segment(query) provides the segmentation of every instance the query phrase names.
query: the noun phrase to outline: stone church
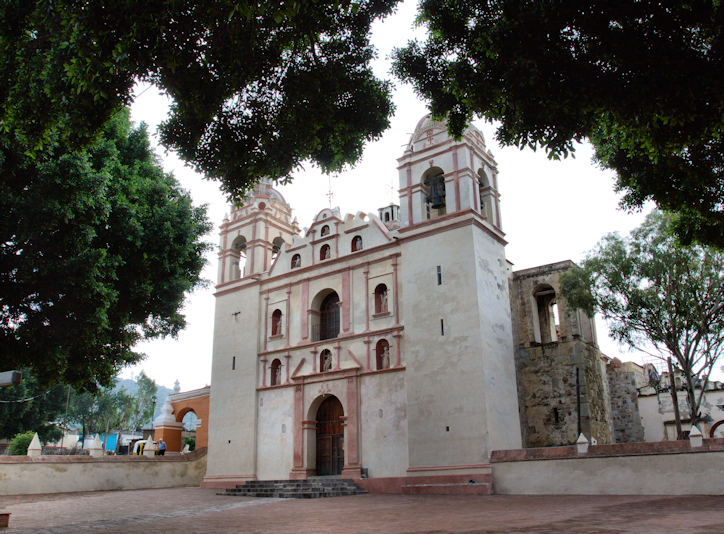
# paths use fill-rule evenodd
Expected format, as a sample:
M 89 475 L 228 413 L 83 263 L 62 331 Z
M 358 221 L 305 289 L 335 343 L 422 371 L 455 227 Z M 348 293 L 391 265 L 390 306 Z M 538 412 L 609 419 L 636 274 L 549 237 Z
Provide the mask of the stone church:
M 308 228 L 301 229 L 284 197 L 267 183 L 259 184 L 244 204 L 234 207 L 221 226 L 209 419 L 209 454 L 205 487 L 228 487 L 251 480 L 303 479 L 320 474 L 368 480 L 371 489 L 394 491 L 412 480 L 431 484 L 475 480 L 489 473 L 492 450 L 574 443 L 580 431 L 602 443 L 610 442 L 615 421 L 608 398 L 605 360 L 597 349 L 594 324 L 583 314 L 568 311 L 556 297 L 559 275 L 573 264 L 569 262 L 513 273 L 505 254 L 496 163 L 480 131 L 470 126 L 459 142 L 448 136 L 445 125 L 425 117 L 418 124 L 398 163 L 400 204 L 381 208 L 378 213 L 342 214 L 334 209 L 321 209 Z

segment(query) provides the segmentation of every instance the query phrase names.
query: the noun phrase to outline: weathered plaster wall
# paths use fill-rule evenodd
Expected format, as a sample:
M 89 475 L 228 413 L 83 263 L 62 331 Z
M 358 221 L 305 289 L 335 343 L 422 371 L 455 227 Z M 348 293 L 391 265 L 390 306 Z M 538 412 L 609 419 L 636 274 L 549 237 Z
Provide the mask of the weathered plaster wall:
M 257 478 L 261 480 L 272 480 L 287 479 L 293 465 L 293 412 L 294 402 L 293 387 L 267 389 L 258 393 L 258 439 Z
M 405 391 L 405 372 L 382 371 L 362 377 L 360 391 L 360 425 L 361 465 L 368 470 L 368 477 L 383 477 L 405 476 L 408 463 L 407 438 L 407 411 Z
M 240 283 L 247 285 L 242 291 L 217 295 L 216 303 L 214 337 L 214 357 L 212 361 L 212 382 L 209 417 L 209 448 L 211 452 L 208 467 L 208 476 L 218 476 L 233 474 L 254 476 L 255 470 L 256 442 L 255 438 L 256 416 L 257 356 L 258 350 L 256 332 L 246 326 L 260 324 L 258 282 L 248 280 Z
M 612 445 L 600 447 L 591 446 L 587 455 L 576 455 L 576 447 L 560 447 L 531 451 L 495 451 L 492 461 L 494 492 L 498 494 L 649 494 L 724 494 L 724 479 L 721 475 L 721 465 L 724 460 L 724 440 L 705 440 L 703 447 L 692 449 L 687 441 L 675 443 Z
M 207 461 L 206 448 L 188 454 L 150 458 L 142 456 L 112 456 L 97 458 L 85 456 L 43 456 L 39 458 L 4 456 L 0 456 L 0 495 L 6 495 L 118 490 L 125 489 L 163 488 L 189 486 L 199 486 L 206 471 Z
M 519 444 L 515 387 L 510 339 L 512 335 L 508 303 L 499 299 L 507 294 L 507 277 L 503 245 L 490 237 L 476 237 L 484 231 L 469 220 L 461 226 L 433 222 L 426 229 L 429 233 L 424 240 L 411 240 L 403 242 L 401 275 L 407 288 L 404 295 L 407 379 L 407 395 L 410 468 L 482 464 L 487 462 L 491 449 Z M 437 280 L 438 265 L 441 273 L 441 284 Z M 490 446 L 491 441 L 501 445 Z

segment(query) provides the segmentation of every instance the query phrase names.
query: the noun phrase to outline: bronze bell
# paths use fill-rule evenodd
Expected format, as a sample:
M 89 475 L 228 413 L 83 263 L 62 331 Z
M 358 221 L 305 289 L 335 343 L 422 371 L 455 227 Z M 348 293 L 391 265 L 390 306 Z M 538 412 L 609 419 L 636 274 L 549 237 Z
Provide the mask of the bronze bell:
M 426 198 L 426 202 L 431 203 L 431 208 L 438 209 L 446 206 L 445 200 L 446 192 L 445 194 L 444 175 L 440 174 L 429 180 L 430 193 Z

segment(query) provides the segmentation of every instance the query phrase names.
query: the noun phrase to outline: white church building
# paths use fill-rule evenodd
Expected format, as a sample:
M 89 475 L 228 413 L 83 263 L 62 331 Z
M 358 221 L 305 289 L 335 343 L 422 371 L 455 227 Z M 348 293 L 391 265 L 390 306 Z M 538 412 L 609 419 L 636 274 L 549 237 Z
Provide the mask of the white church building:
M 251 480 L 303 479 L 317 475 L 336 475 L 356 479 L 365 478 L 377 488 L 397 489 L 408 481 L 465 481 L 489 474 L 492 450 L 521 448 L 521 436 L 509 290 L 511 276 L 502 229 L 496 165 L 480 131 L 470 126 L 459 142 L 448 136 L 445 125 L 425 117 L 419 123 L 398 163 L 400 206 L 391 205 L 373 213 L 344 214 L 324 208 L 302 232 L 283 196 L 268 184 L 259 184 L 243 205 L 234 208 L 221 226 L 220 263 L 217 286 L 209 424 L 209 452 L 205 487 L 228 487 Z

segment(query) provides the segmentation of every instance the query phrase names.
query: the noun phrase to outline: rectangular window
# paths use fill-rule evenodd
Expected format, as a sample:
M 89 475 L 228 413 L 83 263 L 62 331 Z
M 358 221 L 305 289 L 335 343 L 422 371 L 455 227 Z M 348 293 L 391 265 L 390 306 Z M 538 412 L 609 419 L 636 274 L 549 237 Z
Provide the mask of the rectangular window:
M 440 321 L 441 333 L 441 335 L 445 336 L 444 335 L 444 323 L 442 318 Z
M 232 370 L 235 370 L 235 357 L 232 357 Z
M 437 266 L 437 285 L 441 285 L 442 284 L 441 267 L 442 266 Z

